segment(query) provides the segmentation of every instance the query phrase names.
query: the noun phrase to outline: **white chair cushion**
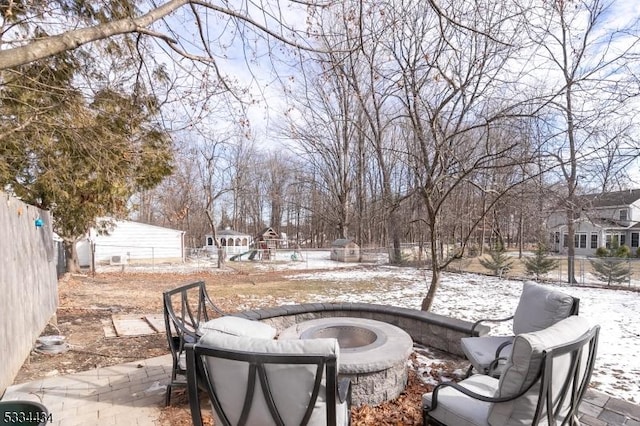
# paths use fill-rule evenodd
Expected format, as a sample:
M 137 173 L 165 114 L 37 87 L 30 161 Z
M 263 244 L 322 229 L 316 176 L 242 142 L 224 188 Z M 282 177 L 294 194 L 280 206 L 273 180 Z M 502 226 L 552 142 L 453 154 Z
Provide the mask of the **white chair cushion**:
M 499 383 L 499 396 L 504 397 L 515 395 L 524 390 L 532 381 L 536 380 L 542 361 L 543 351 L 552 347 L 570 342 L 579 338 L 590 329 L 590 323 L 584 318 L 573 315 L 543 330 L 517 335 L 514 340 L 511 359 L 507 363 Z M 531 424 L 535 412 L 539 389 L 538 382 L 523 396 L 515 400 L 493 405 L 489 417 L 489 424 Z M 561 366 L 554 365 L 554 371 L 560 371 Z
M 465 426 L 485 426 L 489 425 L 487 420 L 491 404 L 469 397 L 450 387 L 444 387 L 438 393 L 437 408 L 428 414 L 445 425 Z M 476 374 L 460 382 L 459 384 L 476 393 L 486 396 L 493 397 L 497 394 L 498 388 L 498 379 L 486 375 Z M 423 394 L 423 406 L 431 406 L 432 398 L 432 394 Z
M 224 316 L 210 320 L 201 324 L 199 330 L 202 335 L 208 332 L 213 331 L 230 335 L 248 337 L 268 339 L 272 339 L 277 335 L 277 330 L 273 327 L 267 324 L 258 321 L 254 321 L 239 317 L 231 316 Z
M 495 354 L 497 349 L 501 344 L 513 341 L 514 336 L 486 336 L 482 337 L 473 337 L 461 338 L 461 347 L 466 357 L 471 363 L 477 372 L 483 373 L 495 359 Z M 508 345 L 500 352 L 500 357 L 509 357 L 512 345 Z
M 514 314 L 513 325 L 513 330 L 515 335 L 533 332 L 544 329 L 569 316 L 572 308 L 573 298 L 567 294 L 549 289 L 545 287 L 529 282 L 524 282 L 523 289 L 518 305 Z
M 307 406 L 313 389 L 316 365 L 271 364 L 266 368 L 275 403 L 279 410 L 285 424 L 300 424 L 302 417 Z M 317 354 L 321 355 L 332 354 L 339 356 L 339 346 L 336 339 L 278 340 L 239 337 L 210 331 L 202 337 L 199 343 L 210 347 L 240 351 L 275 354 Z M 237 424 L 242 408 L 246 391 L 246 380 L 248 373 L 248 365 L 244 362 L 214 358 L 208 358 L 208 368 L 214 385 L 223 390 L 218 393 L 223 408 L 228 414 L 232 424 Z M 269 412 L 260 386 L 256 377 L 256 387 L 251 412 L 248 419 L 248 424 L 271 424 Z M 326 425 L 326 398 L 325 379 L 323 376 L 322 389 L 317 399 L 309 425 Z M 337 425 L 348 425 L 349 416 L 347 402 L 337 406 Z M 214 409 L 214 417 L 218 417 Z

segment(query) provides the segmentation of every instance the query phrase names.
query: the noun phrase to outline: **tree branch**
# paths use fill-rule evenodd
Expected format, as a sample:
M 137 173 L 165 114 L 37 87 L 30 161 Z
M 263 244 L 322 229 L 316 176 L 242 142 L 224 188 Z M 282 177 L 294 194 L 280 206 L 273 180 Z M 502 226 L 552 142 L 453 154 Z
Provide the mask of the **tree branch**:
M 0 70 L 9 69 L 74 49 L 92 42 L 123 34 L 138 33 L 160 38 L 171 44 L 175 44 L 176 40 L 148 29 L 151 24 L 171 14 L 185 5 L 200 6 L 242 21 L 271 37 L 295 48 L 308 51 L 318 52 L 318 50 L 291 40 L 281 35 L 246 15 L 228 8 L 215 5 L 205 0 L 170 0 L 137 18 L 127 18 L 76 30 L 72 30 L 56 35 L 32 41 L 20 46 L 0 51 Z M 202 40 L 205 44 L 204 48 L 207 52 L 206 40 Z M 193 59 L 192 55 L 184 55 Z
M 0 51 L 0 70 L 16 67 L 22 65 L 67 51 L 72 50 L 88 43 L 118 35 L 136 32 L 140 32 L 154 22 L 172 13 L 189 2 L 189 0 L 171 0 L 166 3 L 137 18 L 128 18 L 94 26 L 66 32 L 59 35 L 43 38 L 21 46 Z

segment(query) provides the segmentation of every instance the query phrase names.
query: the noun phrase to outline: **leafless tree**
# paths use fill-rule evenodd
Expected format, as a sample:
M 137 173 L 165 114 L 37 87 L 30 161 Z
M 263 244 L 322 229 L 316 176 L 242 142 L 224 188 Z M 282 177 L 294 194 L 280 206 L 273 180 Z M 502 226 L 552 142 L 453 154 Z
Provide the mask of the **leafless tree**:
M 485 169 L 488 173 L 523 162 L 519 141 L 500 136 L 507 133 L 511 122 L 526 114 L 526 99 L 516 93 L 513 65 L 520 46 L 517 39 L 519 29 L 524 23 L 519 8 L 488 1 L 471 3 L 445 2 L 441 6 L 446 15 L 456 20 L 457 24 L 441 20 L 441 16 L 424 3 L 409 0 L 402 2 L 402 6 L 386 11 L 385 18 L 392 36 L 386 44 L 387 52 L 393 59 L 394 78 L 399 89 L 398 102 L 402 105 L 404 121 L 411 134 L 406 144 L 424 207 L 424 216 L 430 239 L 431 267 L 431 280 L 427 294 L 422 303 L 422 310 L 431 309 L 440 281 L 441 271 L 454 259 L 461 256 L 470 233 L 462 238 L 459 250 L 446 257 L 442 247 L 445 229 L 443 212 L 462 184 L 473 180 L 475 174 Z M 495 186 L 480 189 L 495 194 L 492 204 L 511 187 Z M 489 210 L 490 206 L 478 216 L 477 221 Z
M 336 238 L 347 238 L 352 217 L 352 184 L 357 174 L 354 162 L 354 145 L 356 130 L 354 123 L 354 113 L 350 93 L 342 75 L 337 75 L 330 70 L 313 70 L 306 69 L 300 85 L 295 88 L 297 97 L 288 113 L 288 127 L 282 130 L 292 139 L 297 141 L 299 152 L 306 163 L 305 169 L 312 175 L 316 176 L 318 180 L 305 179 L 302 184 L 306 182 L 320 183 L 327 198 L 328 209 L 315 212 L 324 215 L 336 228 Z M 328 69 L 330 64 L 323 63 Z
M 575 282 L 574 255 L 575 221 L 581 210 L 578 195 L 587 188 L 580 178 L 586 170 L 585 165 L 600 156 L 603 146 L 602 130 L 612 127 L 608 123 L 625 120 L 624 114 L 629 113 L 630 103 L 638 94 L 637 80 L 640 26 L 639 18 L 632 13 L 623 15 L 628 21 L 621 25 L 616 22 L 608 22 L 613 7 L 626 7 L 620 3 L 609 3 L 599 0 L 585 0 L 577 1 L 555 0 L 550 2 L 544 2 L 531 10 L 528 28 L 528 35 L 538 49 L 535 61 L 543 87 L 547 90 L 548 96 L 543 113 L 546 125 L 547 142 L 544 147 L 547 155 L 556 162 L 564 189 L 558 196 L 560 206 L 566 211 L 568 244 L 568 282 Z M 618 139 L 615 133 L 604 138 Z M 612 146 L 606 142 L 603 147 Z
M 397 90 L 394 79 L 389 77 L 388 60 L 389 52 L 382 48 L 392 33 L 387 21 L 381 17 L 397 7 L 402 8 L 401 4 L 380 4 L 376 2 L 360 1 L 362 2 L 345 2 L 346 6 L 345 10 L 338 18 L 338 23 L 345 29 L 337 32 L 352 35 L 346 41 L 346 50 L 349 54 L 332 63 L 332 69 L 344 78 L 359 110 L 357 117 L 358 133 L 359 140 L 358 145 L 359 165 L 366 168 L 358 173 L 371 173 L 368 185 L 371 190 L 369 194 L 373 202 L 377 197 L 383 234 L 378 238 L 384 245 L 391 246 L 391 262 L 401 261 L 401 245 L 404 221 L 399 217 L 399 209 L 402 202 L 410 196 L 405 178 L 401 177 L 399 171 L 402 167 L 400 144 L 401 130 L 394 128 L 394 122 L 398 117 L 398 108 L 394 101 L 394 95 Z M 363 160 L 361 155 L 368 155 L 371 159 L 367 165 Z M 362 184 L 358 190 L 361 197 L 363 191 Z M 352 104 L 351 109 L 357 108 Z M 358 47 L 357 51 L 351 48 Z
M 222 196 L 230 191 L 231 180 L 229 176 L 229 168 L 227 156 L 228 144 L 228 138 L 222 138 L 216 139 L 212 137 L 206 139 L 197 147 L 197 151 L 199 158 L 199 174 L 204 200 L 203 206 L 214 242 L 217 249 L 218 267 L 221 267 L 225 260 L 225 256 L 224 249 L 217 240 L 215 214 L 215 204 Z

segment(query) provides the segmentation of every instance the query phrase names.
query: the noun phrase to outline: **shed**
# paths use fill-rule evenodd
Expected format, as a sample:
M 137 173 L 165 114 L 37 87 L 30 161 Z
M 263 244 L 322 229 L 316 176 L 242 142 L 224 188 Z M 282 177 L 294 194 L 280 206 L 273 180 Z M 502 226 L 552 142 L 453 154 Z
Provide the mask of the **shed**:
M 136 263 L 184 262 L 184 231 L 177 230 L 128 220 L 114 220 L 104 219 L 102 222 L 107 224 L 105 229 L 92 227 L 87 238 L 80 241 L 76 245 L 80 267 L 91 267 L 91 246 L 94 246 L 96 264 L 101 263 L 119 264 Z
M 216 238 L 221 246 L 225 248 L 225 253 L 228 255 L 232 255 L 244 253 L 248 251 L 254 239 L 248 234 L 233 230 L 229 228 L 225 229 L 216 231 Z M 209 234 L 206 237 L 206 243 L 204 247 L 208 252 L 216 253 L 216 246 L 213 239 L 213 235 Z
M 331 260 L 334 260 L 344 262 L 360 262 L 360 247 L 351 239 L 336 239 L 331 246 Z

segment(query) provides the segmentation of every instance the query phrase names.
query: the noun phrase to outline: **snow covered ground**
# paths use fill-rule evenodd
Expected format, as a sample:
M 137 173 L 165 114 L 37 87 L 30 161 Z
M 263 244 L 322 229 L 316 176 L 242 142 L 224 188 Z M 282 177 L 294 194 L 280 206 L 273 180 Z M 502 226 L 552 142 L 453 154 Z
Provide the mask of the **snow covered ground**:
M 598 288 L 576 287 L 556 283 L 553 287 L 580 299 L 580 315 L 601 326 L 597 360 L 591 383 L 594 388 L 611 395 L 635 403 L 640 403 L 640 305 L 640 293 L 636 292 Z M 317 269 L 331 268 L 327 271 L 308 273 L 294 273 L 290 278 L 303 280 L 309 278 L 340 282 L 344 285 L 342 294 L 319 295 L 315 301 L 335 301 L 377 303 L 419 309 L 426 290 L 429 275 L 429 271 L 380 265 L 373 268 L 369 267 L 343 268 L 344 264 L 328 261 L 328 254 L 313 253 L 318 257 Z M 472 321 L 482 318 L 503 318 L 512 314 L 516 308 L 522 289 L 522 282 L 470 274 L 444 274 L 432 311 L 435 313 Z M 349 292 L 350 285 L 359 281 L 380 281 L 379 290 L 365 293 Z M 493 326 L 491 334 L 511 334 L 511 326 L 509 322 Z M 292 301 L 279 300 L 283 303 L 296 303 Z
M 640 292 L 573 286 L 559 283 L 552 286 L 580 299 L 580 315 L 601 326 L 597 360 L 591 386 L 610 395 L 640 404 Z M 254 262 L 256 268 L 267 271 L 274 270 L 289 271 L 289 279 L 298 280 L 312 279 L 340 282 L 340 291 L 309 296 L 305 302 L 322 302 L 335 301 L 377 303 L 419 309 L 427 288 L 430 271 L 384 265 L 384 255 L 378 264 L 359 265 L 331 261 L 329 251 L 305 252 L 302 260 L 291 260 L 293 252 L 279 251 L 275 262 Z M 472 274 L 445 274 L 432 309 L 434 313 L 472 321 L 482 318 L 505 318 L 514 312 L 522 290 L 522 282 Z M 490 334 L 511 334 L 510 322 L 494 326 Z M 301 301 L 285 298 L 264 301 L 271 305 L 292 304 Z M 194 268 L 194 263 L 169 267 L 173 273 Z M 148 271 L 159 272 L 164 270 L 165 266 L 157 264 Z M 363 282 L 375 283 L 374 287 L 367 286 L 365 291 L 357 284 Z M 198 260 L 197 269 L 214 266 Z

